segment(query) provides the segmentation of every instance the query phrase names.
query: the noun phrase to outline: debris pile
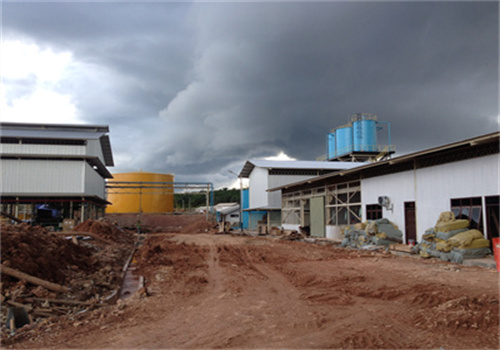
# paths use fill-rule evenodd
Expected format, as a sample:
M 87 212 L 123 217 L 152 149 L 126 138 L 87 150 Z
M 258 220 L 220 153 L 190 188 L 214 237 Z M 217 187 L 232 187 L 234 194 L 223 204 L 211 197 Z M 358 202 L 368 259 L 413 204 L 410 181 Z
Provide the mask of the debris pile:
M 67 283 L 75 272 L 82 271 L 93 271 L 97 268 L 96 264 L 96 260 L 92 258 L 92 250 L 87 247 L 73 244 L 72 242 L 63 238 L 50 234 L 45 228 L 38 226 L 31 226 L 27 224 L 22 224 L 18 225 L 1 225 L 1 249 L 2 253 L 1 260 L 3 265 L 50 282 L 61 284 Z M 2 275 L 2 292 L 16 281 L 11 278 L 6 277 Z
M 369 221 L 362 223 L 358 223 L 352 226 L 348 226 L 343 229 L 344 238 L 341 244 L 341 247 L 350 247 L 359 249 L 370 246 L 386 246 L 397 243 L 402 243 L 403 234 L 396 225 L 385 218 Z
M 423 258 L 438 258 L 444 261 L 449 261 L 457 263 L 462 263 L 464 259 L 471 258 L 482 258 L 491 253 L 489 240 L 485 239 L 482 233 L 475 229 L 470 229 L 468 220 L 460 219 L 456 219 L 452 212 L 442 212 L 435 226 L 425 231 L 422 241 L 413 248 L 412 252 L 417 253 Z
M 55 232 L 48 232 L 44 227 L 21 224 L 19 225 L 1 225 L 1 294 L 2 312 L 0 316 L 1 326 L 9 325 L 8 318 L 13 309 L 22 310 L 34 323 L 42 318 L 52 317 L 97 307 L 115 293 L 122 283 L 122 268 L 134 244 L 117 243 L 109 245 L 96 240 L 75 242 Z

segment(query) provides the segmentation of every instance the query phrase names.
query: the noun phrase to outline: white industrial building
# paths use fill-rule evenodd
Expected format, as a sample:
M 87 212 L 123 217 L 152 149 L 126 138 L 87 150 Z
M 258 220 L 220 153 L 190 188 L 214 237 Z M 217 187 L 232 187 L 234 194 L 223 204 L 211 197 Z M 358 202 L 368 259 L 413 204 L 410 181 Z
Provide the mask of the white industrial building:
M 247 160 L 239 175 L 240 178 L 249 178 L 248 182 L 249 186 L 247 194 L 243 193 L 243 227 L 248 229 L 255 230 L 259 224 L 266 226 L 267 230 L 274 226 L 281 226 L 281 191 L 270 192 L 266 191 L 270 188 L 292 183 L 313 178 L 322 175 L 341 170 L 351 169 L 368 163 L 345 162 L 307 161 L 254 160 Z
M 107 203 L 105 195 L 105 178 L 113 178 L 106 167 L 114 165 L 110 142 L 108 126 L 86 125 L 38 124 L 10 123 L 0 123 L 0 160 L 1 178 L 0 187 L 2 212 L 21 220 L 35 221 L 52 225 L 58 223 L 64 218 L 74 219 L 78 222 L 90 218 L 96 218 L 102 216 Z
M 403 231 L 406 243 L 410 238 L 420 241 L 426 229 L 434 226 L 441 212 L 446 211 L 453 211 L 456 217 L 470 219 L 470 227 L 480 229 L 488 239 L 499 236 L 499 195 L 500 191 L 499 178 L 499 132 L 488 134 L 390 159 L 332 173 L 307 180 L 280 186 L 269 186 L 271 193 L 282 193 L 282 228 L 297 230 L 299 226 L 310 226 L 311 234 L 315 236 L 339 239 L 341 228 L 357 222 L 384 217 L 395 223 Z

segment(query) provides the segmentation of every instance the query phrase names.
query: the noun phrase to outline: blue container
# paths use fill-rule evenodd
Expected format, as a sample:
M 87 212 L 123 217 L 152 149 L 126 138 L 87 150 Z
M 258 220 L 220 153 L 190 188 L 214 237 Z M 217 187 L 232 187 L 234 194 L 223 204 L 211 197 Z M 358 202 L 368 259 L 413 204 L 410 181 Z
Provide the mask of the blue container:
M 353 144 L 352 125 L 340 127 L 335 130 L 336 148 L 336 155 L 340 155 L 352 152 L 353 148 Z
M 328 134 L 328 148 L 327 159 L 331 159 L 335 157 L 336 155 L 336 142 L 335 133 L 333 132 Z
M 377 151 L 377 137 L 376 120 L 370 119 L 366 119 L 362 115 L 360 119 L 353 122 L 353 143 L 354 151 L 363 152 L 373 152 Z

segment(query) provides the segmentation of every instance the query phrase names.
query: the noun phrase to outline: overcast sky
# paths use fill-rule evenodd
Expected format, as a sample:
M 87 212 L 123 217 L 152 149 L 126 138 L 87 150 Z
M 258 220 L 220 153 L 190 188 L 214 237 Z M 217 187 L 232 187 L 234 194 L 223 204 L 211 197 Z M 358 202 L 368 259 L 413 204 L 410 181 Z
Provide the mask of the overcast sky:
M 326 136 L 331 129 L 347 122 L 349 115 L 361 112 L 377 114 L 380 121 L 389 121 L 398 155 L 499 130 L 499 6 L 496 1 L 448 2 L 247 2 L 146 2 L 2 2 L 2 60 L 1 121 L 108 124 L 116 166 L 110 172 L 144 171 L 174 173 L 176 181 L 210 181 L 218 187 L 231 185 L 236 178 L 228 170 L 239 173 L 246 160 L 276 156 L 281 153 L 299 160 L 312 160 L 326 152 Z

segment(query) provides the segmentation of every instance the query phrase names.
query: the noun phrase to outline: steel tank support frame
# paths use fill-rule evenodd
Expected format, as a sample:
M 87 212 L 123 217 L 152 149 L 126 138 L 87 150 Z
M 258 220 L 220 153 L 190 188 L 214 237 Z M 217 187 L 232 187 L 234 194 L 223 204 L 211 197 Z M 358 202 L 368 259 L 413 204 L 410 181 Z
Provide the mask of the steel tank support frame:
M 210 209 L 206 211 L 207 221 L 209 217 L 209 214 L 213 213 L 214 201 L 214 188 L 213 183 L 209 182 L 152 182 L 118 181 L 107 181 L 105 186 L 106 194 L 111 193 L 110 190 L 116 190 L 139 189 L 139 195 L 141 196 L 143 189 L 154 190 L 158 190 L 158 192 L 152 192 L 148 191 L 148 194 L 166 194 L 161 190 L 173 190 L 174 192 L 168 192 L 168 194 L 174 194 L 177 189 L 190 189 L 205 190 L 207 198 L 207 205 Z M 121 194 L 137 194 L 137 192 L 126 192 L 120 191 L 114 193 Z

